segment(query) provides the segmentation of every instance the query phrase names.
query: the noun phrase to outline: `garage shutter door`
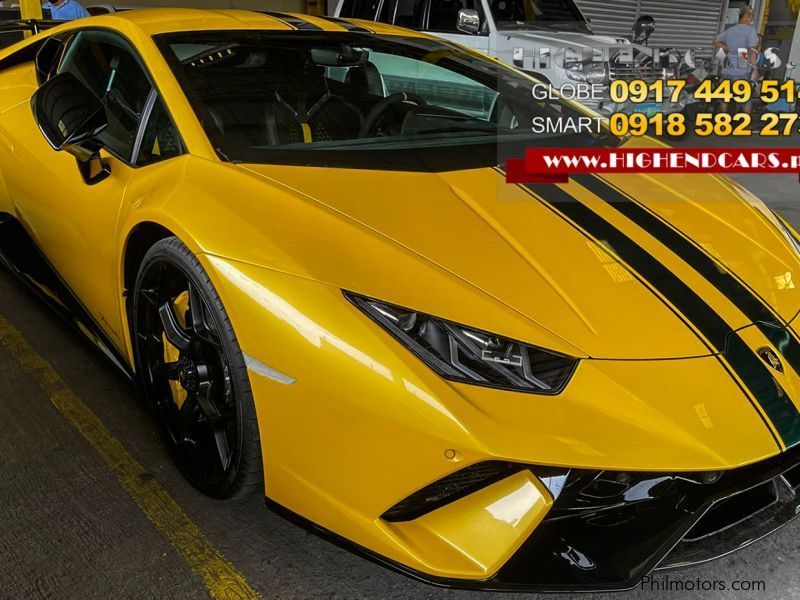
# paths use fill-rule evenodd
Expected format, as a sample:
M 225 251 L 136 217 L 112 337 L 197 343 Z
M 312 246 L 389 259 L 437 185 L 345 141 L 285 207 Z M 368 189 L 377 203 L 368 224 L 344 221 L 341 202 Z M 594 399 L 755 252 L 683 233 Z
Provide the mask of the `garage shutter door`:
M 713 36 L 718 32 L 723 8 L 724 0 L 694 0 L 690 2 L 671 0 L 576 0 L 577 4 L 588 18 L 592 19 L 592 26 L 595 32 L 599 34 L 618 36 L 630 36 L 634 21 L 640 15 L 651 15 L 656 21 L 656 31 L 651 40 L 651 45 L 662 47 L 676 47 L 685 49 L 693 47 L 704 47 L 703 56 L 710 56 Z
M 678 2 L 665 2 L 661 0 L 641 0 L 640 14 L 654 17 L 656 24 L 656 30 L 650 41 L 650 45 L 661 47 L 674 47 L 685 49 L 696 47 L 703 48 L 702 56 L 710 57 L 712 49 L 712 40 L 719 30 L 723 2 L 719 0 L 694 0 L 690 3 Z
M 592 28 L 596 33 L 604 35 L 611 35 L 615 37 L 629 37 L 636 17 L 639 0 L 575 0 L 577 4 L 587 18 L 591 19 Z

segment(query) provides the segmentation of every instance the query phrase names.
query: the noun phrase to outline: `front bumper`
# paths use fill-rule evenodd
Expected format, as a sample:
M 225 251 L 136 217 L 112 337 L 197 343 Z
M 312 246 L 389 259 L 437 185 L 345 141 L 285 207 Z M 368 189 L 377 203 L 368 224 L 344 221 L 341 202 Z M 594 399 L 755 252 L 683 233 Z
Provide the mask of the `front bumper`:
M 573 465 L 570 483 L 599 472 L 652 473 L 671 481 L 674 473 L 721 470 L 774 456 L 779 450 L 771 433 L 715 356 L 644 361 L 582 360 L 569 386 L 557 397 L 540 397 L 445 382 L 342 298 L 340 288 L 228 260 L 204 257 L 237 331 L 244 351 L 296 380 L 290 386 L 250 373 L 262 441 L 267 497 L 306 519 L 338 535 L 341 543 L 357 544 L 365 554 L 424 580 L 444 585 L 492 589 L 608 589 L 628 587 L 659 562 L 683 536 L 707 503 L 743 489 L 742 483 L 723 478 L 725 489 L 679 481 L 661 483 L 650 502 L 623 503 L 622 516 L 676 536 L 657 545 L 637 541 L 635 527 L 628 534 L 638 544 L 627 552 L 609 546 L 612 556 L 584 570 L 567 565 L 546 574 L 548 564 L 559 564 L 552 554 L 561 525 L 553 519 L 578 488 L 566 486 L 559 495 L 544 485 L 541 469 L 530 467 L 402 523 L 381 516 L 405 498 L 467 466 L 498 459 L 518 464 Z M 592 558 L 606 548 L 595 549 L 580 534 L 626 532 L 626 523 L 598 523 L 591 517 L 615 514 L 607 502 L 562 522 L 575 524 L 574 548 Z M 693 503 L 690 511 L 679 502 L 682 486 L 701 492 L 683 492 Z M 470 310 L 492 310 L 477 297 Z M 444 286 L 441 297 L 457 296 L 457 291 Z M 659 510 L 667 518 L 647 519 Z
M 578 590 L 618 590 L 634 588 L 650 571 L 678 568 L 714 560 L 750 545 L 792 521 L 800 514 L 800 449 L 796 448 L 772 459 L 742 468 L 723 472 L 686 474 L 600 472 L 574 472 L 545 520 L 520 549 L 484 587 L 495 589 Z
M 771 459 L 730 471 L 678 474 L 564 470 L 562 481 L 558 470 L 517 465 L 516 470 L 539 472 L 540 479 L 546 482 L 556 498 L 546 518 L 492 578 L 482 581 L 434 577 L 390 560 L 319 527 L 269 501 L 267 505 L 284 516 L 365 557 L 414 578 L 437 586 L 490 591 L 608 591 L 633 589 L 651 572 L 695 565 L 722 557 L 745 547 L 776 531 L 800 515 L 800 448 L 795 448 Z M 438 503 L 435 510 L 448 510 Z

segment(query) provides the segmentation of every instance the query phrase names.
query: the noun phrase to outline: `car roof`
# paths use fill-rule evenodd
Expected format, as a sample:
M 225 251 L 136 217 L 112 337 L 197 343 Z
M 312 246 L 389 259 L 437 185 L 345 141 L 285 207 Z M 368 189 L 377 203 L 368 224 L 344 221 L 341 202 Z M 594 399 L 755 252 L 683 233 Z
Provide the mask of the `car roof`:
M 186 32 L 251 30 L 256 31 L 292 31 L 305 32 L 319 30 L 333 32 L 366 31 L 381 35 L 398 35 L 428 39 L 442 42 L 442 39 L 421 32 L 367 20 L 324 17 L 295 13 L 274 12 L 267 14 L 254 11 L 227 9 L 155 8 L 143 8 L 89 17 L 65 22 L 51 29 L 45 29 L 41 32 L 0 50 L 0 69 L 17 63 L 11 56 L 18 55 L 24 57 L 28 56 L 26 49 L 35 45 L 44 37 L 54 34 L 88 28 L 108 28 L 129 35 L 134 32 L 146 36 L 154 36 L 162 34 Z
M 404 29 L 376 22 L 356 19 L 335 19 L 297 13 L 274 12 L 267 14 L 254 11 L 227 9 L 155 8 L 129 10 L 91 18 L 91 21 L 80 21 L 81 25 L 89 26 L 92 21 L 100 26 L 100 18 L 108 24 L 122 20 L 129 22 L 150 36 L 166 33 L 193 31 L 256 30 L 304 30 L 303 23 L 325 31 L 338 32 L 352 30 L 354 26 L 379 34 L 396 34 L 429 37 L 414 31 Z

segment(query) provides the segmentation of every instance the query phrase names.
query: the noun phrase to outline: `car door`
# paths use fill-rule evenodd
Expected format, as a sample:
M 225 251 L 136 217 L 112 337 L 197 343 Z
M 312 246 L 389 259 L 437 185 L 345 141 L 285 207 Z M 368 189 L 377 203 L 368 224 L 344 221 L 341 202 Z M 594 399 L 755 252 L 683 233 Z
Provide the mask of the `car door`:
M 487 19 L 482 0 L 342 0 L 337 7 L 337 16 L 374 20 L 406 28 L 427 32 L 456 42 L 488 54 L 490 49 L 489 23 Z M 458 30 L 456 26 L 458 13 L 461 8 L 477 10 L 481 23 L 480 33 L 472 35 Z
M 124 346 L 118 296 L 118 261 L 115 255 L 117 221 L 124 193 L 131 180 L 139 176 L 142 165 L 181 153 L 178 135 L 161 136 L 161 144 L 151 133 L 155 121 L 167 115 L 151 79 L 136 52 L 124 38 L 109 30 L 82 30 L 64 43 L 60 61 L 49 77 L 66 72 L 72 73 L 103 101 L 108 125 L 97 137 L 101 155 L 110 169 L 110 176 L 98 182 L 86 181 L 79 170 L 74 156 L 66 152 L 57 152 L 50 147 L 35 123 L 29 102 L 23 103 L 2 117 L 7 129 L 14 131 L 14 163 L 18 169 L 3 169 L 19 217 L 49 261 L 111 340 L 120 348 Z

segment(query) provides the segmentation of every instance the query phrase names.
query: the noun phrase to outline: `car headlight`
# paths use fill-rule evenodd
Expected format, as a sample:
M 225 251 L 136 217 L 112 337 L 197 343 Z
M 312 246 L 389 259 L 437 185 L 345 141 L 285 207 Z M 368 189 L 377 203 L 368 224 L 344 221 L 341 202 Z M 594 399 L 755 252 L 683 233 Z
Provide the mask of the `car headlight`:
M 423 313 L 345 291 L 348 299 L 442 377 L 458 382 L 538 394 L 557 394 L 565 387 L 577 365 L 578 359 Z
M 572 80 L 597 84 L 606 82 L 608 78 L 608 70 L 605 63 L 591 61 L 587 62 L 573 62 L 565 64 L 566 74 Z

